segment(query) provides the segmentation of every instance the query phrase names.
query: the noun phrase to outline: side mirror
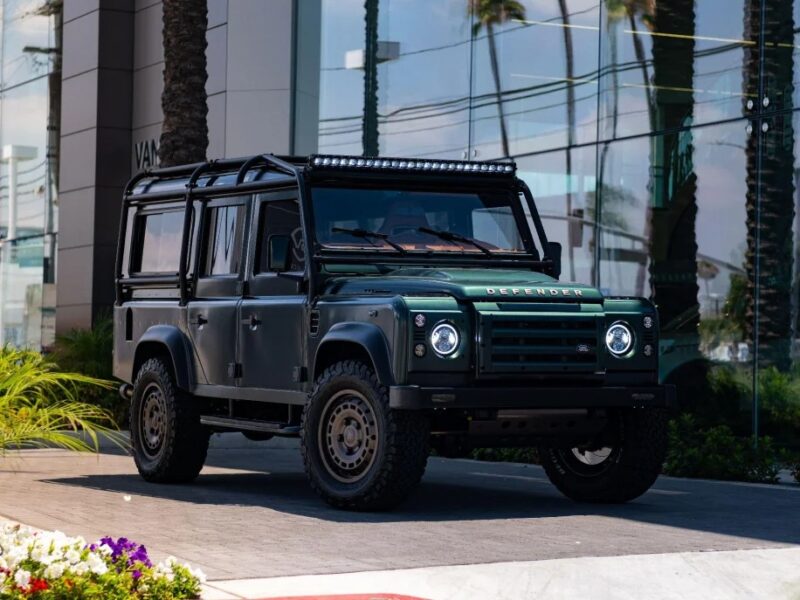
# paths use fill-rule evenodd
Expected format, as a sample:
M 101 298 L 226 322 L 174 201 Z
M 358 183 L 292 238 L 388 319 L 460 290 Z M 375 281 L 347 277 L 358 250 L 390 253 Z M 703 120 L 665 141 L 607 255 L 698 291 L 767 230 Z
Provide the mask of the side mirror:
M 272 272 L 285 272 L 290 269 L 292 260 L 291 251 L 292 240 L 290 236 L 286 235 L 271 235 L 268 241 L 268 269 Z
M 557 279 L 559 279 L 561 274 L 561 265 L 562 247 L 560 243 L 556 242 L 548 242 L 546 250 L 545 257 L 553 262 L 553 271 L 552 275 Z

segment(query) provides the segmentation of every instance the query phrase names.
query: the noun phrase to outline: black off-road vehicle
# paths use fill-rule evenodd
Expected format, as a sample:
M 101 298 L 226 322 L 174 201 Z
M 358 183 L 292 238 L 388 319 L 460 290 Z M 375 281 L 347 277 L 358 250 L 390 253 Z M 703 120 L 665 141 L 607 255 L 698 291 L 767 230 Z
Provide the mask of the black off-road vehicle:
M 514 164 L 336 156 L 289 157 L 265 155 L 142 172 L 130 182 L 125 192 L 117 260 L 114 369 L 132 403 L 130 428 L 136 464 L 143 478 L 156 482 L 192 481 L 202 469 L 212 432 L 241 431 L 248 437 L 299 436 L 306 470 L 313 487 L 329 504 L 348 509 L 378 509 L 392 506 L 408 495 L 423 475 L 430 448 L 445 456 L 463 455 L 475 447 L 538 446 L 546 474 L 565 495 L 586 502 L 624 502 L 645 493 L 659 474 L 666 447 L 666 411 L 674 402 L 673 388 L 658 385 L 658 322 L 655 307 L 645 299 L 605 297 L 593 287 L 559 282 L 561 247 L 548 240 L 529 188 L 516 175 Z

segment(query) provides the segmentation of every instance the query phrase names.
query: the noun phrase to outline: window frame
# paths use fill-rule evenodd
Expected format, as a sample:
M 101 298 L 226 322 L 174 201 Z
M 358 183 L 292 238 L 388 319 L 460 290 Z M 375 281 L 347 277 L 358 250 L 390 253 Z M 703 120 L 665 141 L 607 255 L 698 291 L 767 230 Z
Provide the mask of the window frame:
M 151 216 L 173 213 L 180 213 L 182 223 L 185 215 L 185 203 L 170 203 L 139 208 L 132 216 L 130 251 L 127 254 L 127 269 L 129 277 L 133 278 L 154 277 L 178 277 L 178 270 L 172 271 L 141 271 L 141 263 L 144 246 L 143 244 L 146 228 L 144 224 L 147 218 Z M 189 231 L 194 231 L 196 222 L 195 211 L 192 211 L 192 223 Z M 188 241 L 191 251 L 193 243 L 193 238 Z M 180 244 L 184 244 L 182 238 Z

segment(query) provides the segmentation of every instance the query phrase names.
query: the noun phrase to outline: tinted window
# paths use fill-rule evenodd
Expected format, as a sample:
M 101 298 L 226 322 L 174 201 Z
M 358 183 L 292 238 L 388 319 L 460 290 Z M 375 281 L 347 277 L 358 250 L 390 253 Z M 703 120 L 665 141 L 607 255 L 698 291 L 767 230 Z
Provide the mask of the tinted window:
M 177 273 L 179 269 L 179 264 L 184 216 L 182 210 L 164 213 L 143 215 L 138 218 L 137 227 L 140 243 L 140 252 L 137 263 L 132 266 L 132 272 L 149 273 Z
M 385 189 L 316 188 L 312 191 L 317 239 L 325 246 L 344 249 L 364 248 L 373 249 L 392 249 L 390 242 L 398 244 L 407 250 L 471 253 L 481 254 L 481 248 L 493 251 L 522 253 L 526 251 L 520 224 L 524 218 L 516 195 L 503 192 L 478 193 L 474 192 L 462 193 Z M 463 240 L 446 239 L 448 234 L 476 239 L 481 247 Z M 372 232 L 376 235 L 363 236 L 357 230 Z M 444 232 L 439 237 L 429 230 Z
M 244 205 L 234 205 L 209 208 L 207 216 L 207 234 L 205 238 L 207 240 L 204 275 L 224 275 L 237 274 L 240 270 L 242 251 L 242 237 L 244 228 L 245 210 Z
M 280 200 L 278 201 L 269 201 L 262 204 L 259 222 L 258 257 L 256 268 L 257 273 L 268 272 L 269 248 L 269 238 L 275 235 L 282 235 L 289 236 L 291 240 L 291 252 L 292 258 L 290 271 L 302 271 L 304 267 L 305 257 L 298 200 Z

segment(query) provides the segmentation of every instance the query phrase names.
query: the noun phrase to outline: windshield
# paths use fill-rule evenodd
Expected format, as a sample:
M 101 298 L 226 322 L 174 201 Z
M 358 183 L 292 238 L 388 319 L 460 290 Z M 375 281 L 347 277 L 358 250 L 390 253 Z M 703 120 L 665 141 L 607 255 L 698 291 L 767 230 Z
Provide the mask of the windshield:
M 464 193 L 331 187 L 316 187 L 311 191 L 317 240 L 324 248 L 346 250 L 381 250 L 407 252 L 417 251 L 480 254 L 510 253 L 525 254 L 531 246 L 530 237 L 526 232 L 525 221 L 517 195 L 509 192 L 468 192 Z

